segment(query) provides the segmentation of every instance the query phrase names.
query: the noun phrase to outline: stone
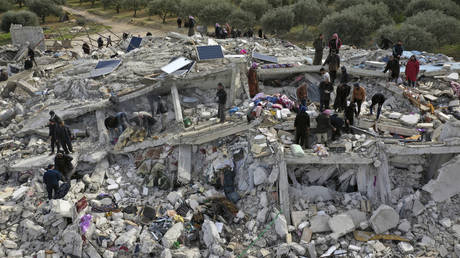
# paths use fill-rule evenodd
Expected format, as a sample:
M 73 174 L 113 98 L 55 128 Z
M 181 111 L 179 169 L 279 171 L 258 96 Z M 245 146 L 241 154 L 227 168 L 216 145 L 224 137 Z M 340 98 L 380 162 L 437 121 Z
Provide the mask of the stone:
M 365 213 L 360 211 L 357 209 L 352 209 L 345 212 L 345 213 L 351 217 L 355 226 L 355 227 L 359 227 L 361 223 L 367 221 L 366 215 Z
M 402 220 L 401 219 L 400 225 L 399 223 L 398 230 L 399 230 L 403 232 L 409 232 L 411 230 L 411 226 L 410 222 L 406 219 Z
M 288 234 L 288 228 L 286 220 L 284 215 L 280 214 L 276 220 L 275 221 L 275 230 L 278 235 L 283 238 Z
M 2 243 L 5 248 L 10 249 L 15 249 L 17 248 L 17 244 L 13 241 L 8 239 L 5 239 Z
M 316 243 L 312 242 L 308 244 L 307 245 L 307 251 L 308 249 L 309 258 L 317 258 L 316 247 L 315 249 L 315 244 Z
M 313 233 L 311 229 L 307 227 L 304 227 L 302 233 L 301 238 L 301 242 L 308 243 L 310 243 L 312 237 L 312 233 Z
M 113 258 L 115 257 L 115 253 L 109 250 L 105 250 L 103 254 L 103 257 L 106 258 Z
M 175 224 L 166 232 L 161 241 L 163 246 L 166 248 L 171 248 L 173 245 L 182 234 L 182 233 L 184 230 L 184 226 L 182 222 L 180 222 Z
M 13 201 L 17 201 L 23 197 L 27 192 L 29 188 L 30 187 L 25 186 L 21 186 L 21 187 L 14 191 L 11 197 L 12 202 Z
M 412 211 L 415 217 L 416 216 L 417 216 L 421 214 L 425 209 L 424 205 L 417 199 L 416 199 L 413 204 Z
M 265 223 L 267 217 L 268 209 L 269 208 L 262 208 L 258 213 L 256 219 L 259 223 Z
M 457 156 L 446 163 L 438 170 L 439 174 L 437 178 L 429 181 L 422 189 L 427 192 L 431 194 L 431 198 L 436 202 L 440 202 L 444 201 L 457 194 L 460 193 L 460 188 L 457 186 L 460 185 L 460 173 L 458 173 L 460 165 L 460 155 Z
M 181 247 L 180 249 L 170 251 L 172 252 L 174 258 L 198 258 L 202 257 L 198 248 L 194 248 L 190 249 L 185 247 Z
M 378 209 L 374 211 L 372 217 L 371 215 L 370 222 L 372 227 L 375 233 L 380 234 L 385 232 L 397 226 L 399 221 L 399 215 L 392 207 L 382 204 Z
M 308 211 L 291 211 L 291 221 L 293 225 L 293 226 L 297 228 L 300 224 L 302 222 L 307 219 Z
M 429 246 L 434 247 L 436 243 L 435 240 L 425 235 L 422 238 L 420 245 L 425 246 Z
M 270 184 L 274 184 L 278 179 L 279 172 L 279 168 L 277 166 L 273 166 L 272 170 L 268 178 L 268 183 Z
M 136 227 L 134 227 L 129 230 L 122 233 L 121 233 L 115 241 L 115 244 L 116 246 L 120 246 L 124 245 L 125 246 L 129 249 L 133 248 L 134 244 L 135 243 L 139 233 L 139 229 Z M 165 238 L 164 236 L 163 240 Z M 167 232 L 165 235 L 166 236 Z
M 71 218 L 73 217 L 74 205 L 68 201 L 60 199 L 53 199 L 55 200 L 51 200 L 51 211 L 63 217 Z
M 160 257 L 161 258 L 172 258 L 172 255 L 170 249 L 166 248 L 161 252 Z
M 62 234 L 62 238 L 63 244 L 61 244 L 61 249 L 63 253 L 76 256 L 80 258 L 82 254 L 83 242 L 82 238 L 78 231 L 78 226 L 76 225 L 75 225 L 67 227 Z
M 411 114 L 407 115 L 403 115 L 400 117 L 400 121 L 404 124 L 410 126 L 414 126 L 419 122 L 420 118 L 420 114 Z
M 89 245 L 85 246 L 85 250 L 84 250 L 87 256 L 93 258 L 93 257 L 96 258 L 102 258 L 97 251 L 90 243 Z
M 393 112 L 389 114 L 389 118 L 392 119 L 399 119 L 402 115 L 401 113 L 397 112 Z
M 456 237 L 460 239 L 460 224 L 455 224 L 452 228 L 453 231 L 455 236 Z
M 355 229 L 355 225 L 352 219 L 348 214 L 344 213 L 333 216 L 328 222 L 329 226 L 333 232 L 339 236 L 339 237 L 351 232 Z
M 267 175 L 265 169 L 261 167 L 257 167 L 254 171 L 254 185 L 257 185 L 255 186 L 265 183 L 267 180 Z
M 440 245 L 438 249 L 439 253 L 441 257 L 445 257 L 449 254 L 448 251 L 444 245 Z
M 205 242 L 206 247 L 211 248 L 212 245 L 216 243 L 217 244 L 219 244 L 221 241 L 219 233 L 217 228 L 214 222 L 207 220 L 205 220 L 202 226 L 203 238 L 204 244 Z
M 443 227 L 448 228 L 450 228 L 452 225 L 452 223 L 450 219 L 449 218 L 445 218 L 441 220 L 440 223 Z
M 310 221 L 311 226 L 310 227 L 313 233 L 326 232 L 331 231 L 331 229 L 328 223 L 331 217 L 328 215 L 324 213 L 321 214 L 319 213 L 313 217 L 312 218 Z
M 398 245 L 399 250 L 403 253 L 405 254 L 412 253 L 414 250 L 413 246 L 410 244 L 406 242 L 399 242 Z
M 177 201 L 178 201 L 182 198 L 181 194 L 175 191 L 171 192 L 167 195 L 167 200 L 173 205 L 175 205 Z
M 460 257 L 460 242 L 459 244 L 455 244 L 454 249 L 455 254 L 459 257 Z
M 306 253 L 306 249 L 301 245 L 295 242 L 291 242 L 289 245 L 291 249 L 292 248 L 296 254 L 302 256 Z
M 41 226 L 28 219 L 25 219 L 19 223 L 23 233 L 21 237 L 24 242 L 31 240 L 39 239 L 40 237 L 46 233 L 46 230 Z

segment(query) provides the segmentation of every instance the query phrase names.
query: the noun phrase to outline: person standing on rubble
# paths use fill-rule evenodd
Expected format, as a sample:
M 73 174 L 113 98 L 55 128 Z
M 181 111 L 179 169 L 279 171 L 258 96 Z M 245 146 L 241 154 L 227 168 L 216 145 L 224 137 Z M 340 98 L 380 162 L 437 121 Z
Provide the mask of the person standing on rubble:
M 318 38 L 316 38 L 313 44 L 313 46 L 315 50 L 315 54 L 314 58 L 313 65 L 321 65 L 322 61 L 323 54 L 323 50 L 325 46 L 325 43 L 323 39 L 323 34 L 319 34 Z
M 73 157 L 60 151 L 59 151 L 55 157 L 54 162 L 54 167 L 64 176 L 66 180 L 70 180 L 70 178 L 72 171 L 74 167 L 72 163 Z
M 322 111 L 329 108 L 330 98 L 330 94 L 333 90 L 333 86 L 330 82 L 330 77 L 329 73 L 326 72 L 324 68 L 321 68 L 320 71 L 322 75 L 322 81 L 321 81 L 319 86 L 320 96 L 320 111 Z
M 346 109 L 347 100 L 348 96 L 351 90 L 351 88 L 348 84 L 344 83 L 342 83 L 337 87 L 336 92 L 336 97 L 334 103 L 334 110 L 340 112 Z
M 180 29 L 182 26 L 182 20 L 180 16 L 179 16 L 176 21 L 177 23 L 178 28 Z
M 160 132 L 162 132 L 167 129 L 166 128 L 167 119 L 168 111 L 167 105 L 164 100 L 165 99 L 160 96 L 156 96 L 158 97 L 154 97 L 154 105 L 152 110 L 154 115 L 158 115 L 160 116 L 161 126 Z
M 354 118 L 355 114 L 357 117 L 357 112 L 355 103 L 350 103 L 345 109 L 344 115 L 345 119 L 345 131 L 348 133 L 352 133 L 350 126 L 353 126 L 354 122 Z
M 383 73 L 386 73 L 388 70 L 391 71 L 390 77 L 391 79 L 389 80 L 394 80 L 397 84 L 398 77 L 399 79 L 400 70 L 400 66 L 399 62 L 394 56 L 390 56 L 390 58 L 386 65 L 385 69 L 384 69 Z
M 307 148 L 309 147 L 308 142 L 309 133 L 310 125 L 310 118 L 307 112 L 306 113 L 307 109 L 305 105 L 301 105 L 295 119 L 294 124 L 295 129 L 296 127 L 296 132 L 295 143 L 298 144 L 303 147 Z
M 56 137 L 58 142 L 62 147 L 65 153 L 66 154 L 70 154 L 68 153 L 73 152 L 73 150 L 71 142 L 71 136 L 70 129 L 66 126 L 65 126 L 63 121 L 61 119 L 60 123 L 57 124 L 56 131 Z
M 47 170 L 44 174 L 43 177 L 43 182 L 45 183 L 47 192 L 48 194 L 48 198 L 49 200 L 53 199 L 53 196 L 56 197 L 55 196 L 59 189 L 59 181 L 65 181 L 65 179 L 62 174 L 58 171 L 53 168 L 55 167 L 52 164 L 48 165 Z M 53 190 L 54 192 L 54 196 L 53 194 Z
M 28 59 L 24 62 L 24 70 L 29 70 L 33 68 L 33 62 L 30 58 Z
M 380 44 L 382 49 L 387 50 L 385 49 L 389 49 L 392 46 L 393 42 L 391 40 L 387 38 L 383 35 L 381 35 L 381 44 Z
M 339 50 L 342 44 L 342 43 L 337 33 L 334 33 L 328 44 L 329 48 L 329 54 L 332 54 L 330 53 L 335 52 L 337 55 L 339 52 Z
M 98 47 L 100 49 L 103 47 L 104 43 L 102 37 L 99 37 L 97 41 Z
M 111 35 L 109 35 L 107 39 L 107 42 L 106 47 L 112 46 L 112 42 Z
M 328 132 L 331 128 L 335 132 L 336 128 L 332 126 L 330 117 L 331 111 L 332 110 L 326 109 L 316 118 L 317 126 L 316 128 L 317 142 L 321 144 L 325 144 L 326 146 L 328 139 Z
M 297 100 L 300 106 L 306 106 L 307 104 L 307 98 L 308 100 L 307 93 L 307 84 L 305 83 L 303 83 L 297 88 L 296 93 Z
M 249 70 L 247 75 L 248 79 L 249 91 L 251 99 L 252 98 L 257 94 L 259 93 L 258 79 L 257 72 L 257 67 L 258 67 L 257 63 L 253 62 Z
M 348 74 L 345 66 L 342 66 L 341 69 L 341 74 L 340 83 L 343 84 L 347 84 L 349 81 L 349 76 Z
M 85 41 L 82 45 L 82 49 L 85 54 L 89 55 L 90 53 L 90 47 Z
M 357 107 L 357 111 L 356 116 L 357 118 L 359 115 L 361 110 L 361 106 L 364 101 L 365 101 L 366 93 L 365 89 L 358 84 L 360 83 L 355 83 L 354 85 L 351 102 L 354 103 L 356 103 Z
M 259 38 L 263 38 L 263 31 L 261 27 L 258 31 L 258 36 Z
M 408 82 L 408 85 L 414 87 L 416 86 L 417 77 L 420 69 L 420 66 L 418 61 L 415 56 L 416 55 L 412 55 L 408 61 L 406 65 L 405 72 L 406 78 Z
M 49 127 L 49 137 L 51 141 L 51 151 L 49 155 L 53 155 L 54 153 L 55 146 L 57 147 L 57 151 L 59 151 L 60 147 L 60 146 L 57 140 L 56 129 L 57 125 L 51 118 L 47 126 Z
M 29 44 L 28 49 L 28 56 L 30 61 L 34 63 L 35 66 L 37 66 L 37 64 L 35 60 L 35 53 L 32 47 L 31 48 Z
M 382 107 L 385 101 L 386 100 L 384 95 L 380 93 L 375 93 L 377 94 L 374 94 L 371 100 L 372 100 L 372 103 L 370 107 L 370 115 L 374 114 L 373 113 L 373 107 L 376 105 L 378 105 L 377 109 L 377 113 L 376 120 L 378 120 L 381 112 Z
M 189 16 L 189 20 L 188 25 L 189 29 L 188 32 L 188 36 L 193 36 L 195 33 L 194 28 L 196 24 L 196 22 L 193 16 Z
M 335 81 L 337 73 L 338 68 L 339 70 L 340 64 L 340 59 L 339 55 L 337 55 L 335 51 L 332 51 L 328 56 L 323 65 L 324 67 L 327 63 L 329 66 L 329 72 L 331 80 L 331 84 L 333 85 Z
M 402 56 L 404 50 L 402 44 L 403 44 L 401 40 L 398 40 L 397 44 L 394 45 L 392 49 L 392 52 L 395 59 L 399 61 L 401 56 Z
M 227 100 L 227 94 L 225 91 L 222 83 L 218 83 L 218 90 L 216 94 L 217 101 L 218 105 L 218 116 L 220 120 L 220 123 L 224 123 L 225 121 L 225 110 L 224 112 L 226 102 Z

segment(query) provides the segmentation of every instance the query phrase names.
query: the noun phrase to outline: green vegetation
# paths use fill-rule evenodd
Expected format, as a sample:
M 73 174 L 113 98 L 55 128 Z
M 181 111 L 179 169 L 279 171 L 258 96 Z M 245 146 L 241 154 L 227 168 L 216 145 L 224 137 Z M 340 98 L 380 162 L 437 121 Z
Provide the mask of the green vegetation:
M 11 24 L 21 24 L 24 26 L 35 26 L 39 24 L 37 15 L 31 12 L 27 11 L 8 11 L 2 15 L 1 24 L 1 29 L 6 32 L 9 32 Z

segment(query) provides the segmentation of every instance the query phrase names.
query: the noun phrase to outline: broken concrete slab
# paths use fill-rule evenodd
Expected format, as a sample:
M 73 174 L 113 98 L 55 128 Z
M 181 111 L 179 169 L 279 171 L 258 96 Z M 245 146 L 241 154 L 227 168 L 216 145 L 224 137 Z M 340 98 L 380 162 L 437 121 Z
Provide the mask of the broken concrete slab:
M 26 46 L 26 42 L 29 42 L 29 46 L 33 48 L 37 48 L 44 52 L 46 50 L 45 41 L 44 35 L 42 27 L 38 26 L 24 26 L 20 24 L 12 24 L 10 28 L 11 37 L 13 45 Z
M 54 162 L 54 156 L 51 156 L 47 154 L 43 154 L 41 155 L 35 156 L 25 159 L 20 160 L 18 161 L 10 167 L 11 172 L 12 171 L 23 171 L 31 169 L 45 168 L 48 164 L 53 164 Z
M 457 194 L 460 193 L 460 189 L 458 186 L 460 183 L 460 175 L 459 171 L 460 163 L 460 155 L 457 156 L 440 168 L 438 177 L 434 180 L 430 180 L 422 189 L 427 192 L 431 194 L 432 199 L 438 202 L 444 201 Z
M 355 229 L 355 225 L 353 221 L 352 217 L 345 213 L 344 213 L 333 216 L 329 221 L 328 224 L 330 228 L 337 237 L 339 237 L 351 232 Z
M 175 224 L 174 224 L 166 233 L 163 237 L 161 241 L 162 241 L 162 245 L 167 248 L 171 248 L 176 240 L 180 237 L 183 232 L 184 228 L 184 226 L 182 222 L 180 222 Z
M 375 233 L 380 234 L 385 232 L 397 226 L 399 222 L 399 215 L 392 207 L 385 205 L 381 205 L 378 209 L 373 212 L 373 214 L 370 219 L 371 225 Z
M 190 183 L 191 179 L 192 165 L 192 146 L 190 145 L 180 145 L 179 148 L 179 157 L 178 172 L 177 181 L 182 184 L 186 184 Z
M 324 213 L 318 213 L 318 214 L 311 218 L 310 223 L 311 224 L 310 229 L 311 229 L 313 233 L 326 232 L 331 231 L 331 229 L 329 225 L 329 221 L 331 218 L 330 216 Z

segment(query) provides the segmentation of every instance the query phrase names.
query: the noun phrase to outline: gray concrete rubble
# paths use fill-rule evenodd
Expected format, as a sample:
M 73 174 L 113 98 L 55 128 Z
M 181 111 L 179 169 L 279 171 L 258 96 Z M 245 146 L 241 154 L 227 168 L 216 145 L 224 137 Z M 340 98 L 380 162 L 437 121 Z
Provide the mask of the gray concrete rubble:
M 358 82 L 368 93 L 352 129 L 324 146 L 317 144 L 316 136 L 319 96 L 320 66 L 310 65 L 315 50 L 308 47 L 299 47 L 283 40 L 250 38 L 215 39 L 196 35 L 191 38 L 176 32 L 163 37 L 144 36 L 140 47 L 126 53 L 130 38 L 110 48 L 94 49 L 90 56 L 65 50 L 51 53 L 38 50 L 35 58 L 38 65 L 31 70 L 12 73 L 0 84 L 0 257 L 272 257 L 460 257 L 460 198 L 459 194 L 460 140 L 460 113 L 458 75 L 458 63 L 444 55 L 413 51 L 424 65 L 417 88 L 410 88 L 401 83 L 390 82 L 382 67 L 391 50 L 366 50 L 344 45 L 340 51 L 341 62 L 348 70 L 350 86 Z M 69 175 L 70 189 L 64 198 L 48 200 L 43 177 L 47 165 L 54 163 L 55 155 L 50 155 L 49 118 L 52 109 L 69 128 L 72 136 L 72 170 Z M 296 87 L 307 82 L 309 102 L 307 108 L 311 124 L 307 147 L 301 150 L 295 145 Z M 1 68 L 23 67 L 24 46 L 0 46 L 0 64 Z M 222 47 L 224 59 L 198 61 L 196 46 L 217 45 Z M 248 66 L 256 61 L 260 93 L 249 99 Z M 95 77 L 90 76 L 100 60 L 121 60 L 117 68 L 106 75 Z M 225 120 L 219 124 L 216 91 L 219 81 L 226 91 Z M 161 69 L 179 56 L 193 61 L 193 65 L 168 74 Z M 371 98 L 376 93 L 384 93 L 386 99 L 379 119 L 370 114 Z M 126 113 L 126 124 L 115 129 L 106 127 L 105 118 Z M 40 30 L 24 28 L 13 33 L 33 41 L 40 36 Z M 268 64 L 251 57 L 254 52 L 278 57 L 279 64 Z M 341 119 L 345 114 L 333 111 Z

